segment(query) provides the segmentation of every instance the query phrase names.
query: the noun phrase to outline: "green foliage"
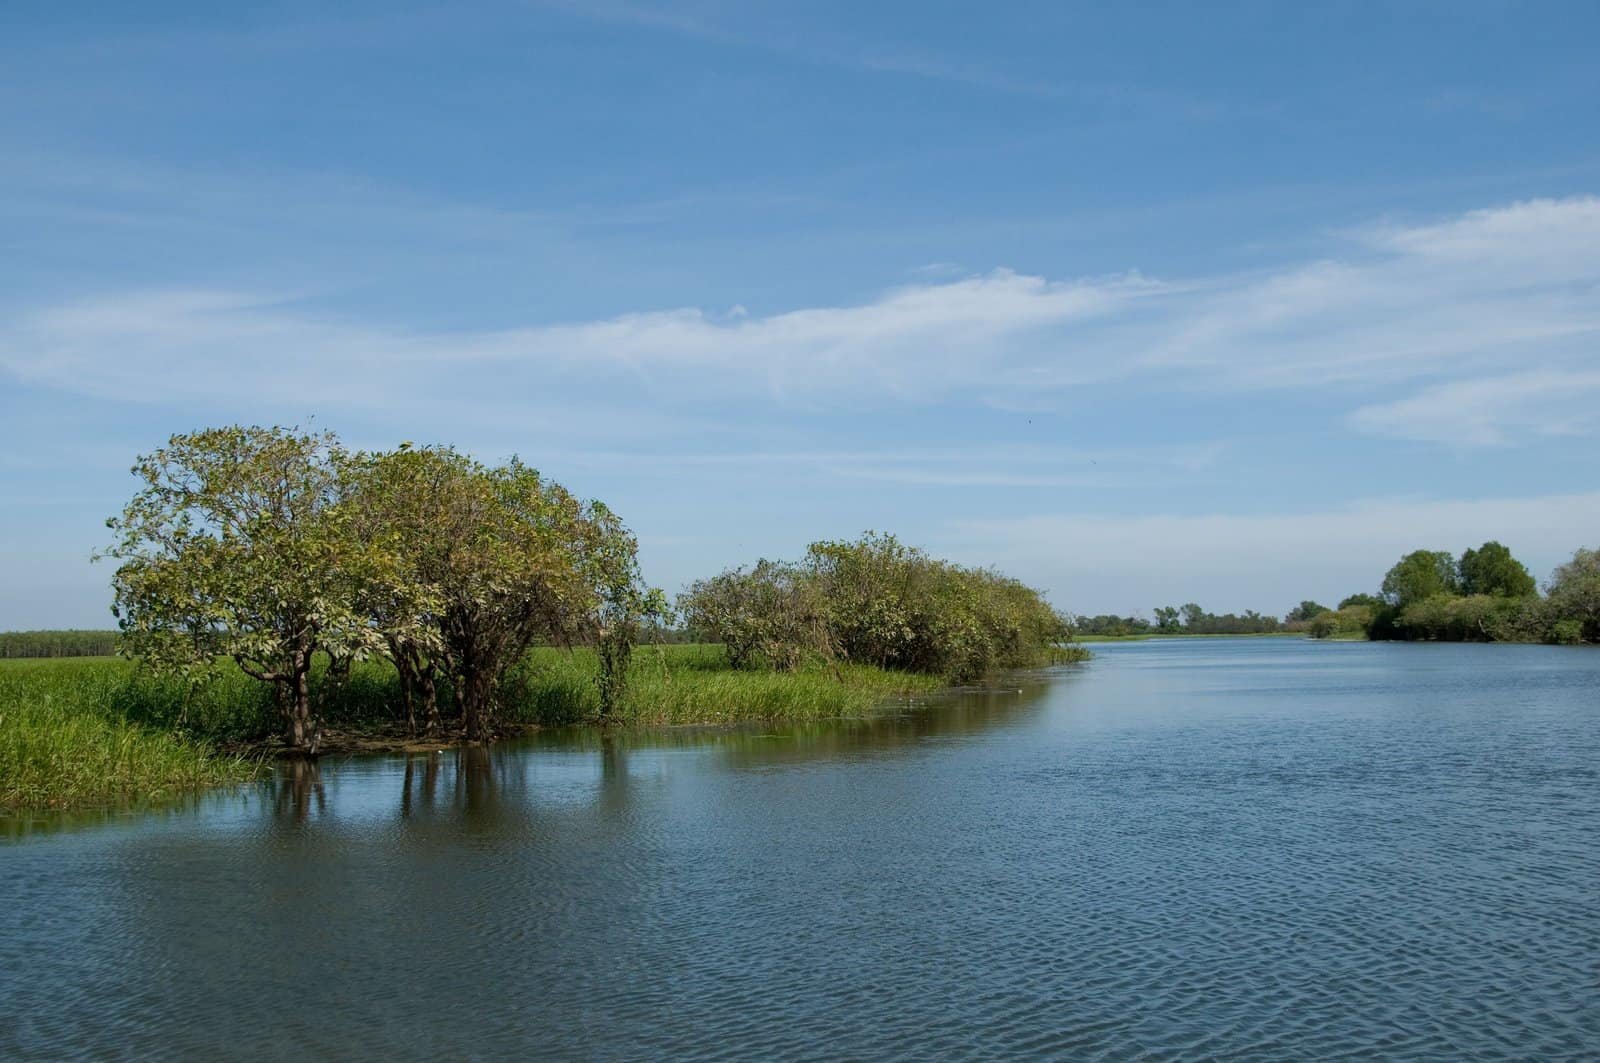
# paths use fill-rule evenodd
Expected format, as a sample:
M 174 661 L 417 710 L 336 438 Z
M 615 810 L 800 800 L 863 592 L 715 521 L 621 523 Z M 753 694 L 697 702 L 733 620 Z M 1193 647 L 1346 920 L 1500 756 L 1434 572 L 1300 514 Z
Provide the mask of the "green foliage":
M 1326 607 L 1312 600 L 1304 600 L 1286 615 L 1285 620 L 1290 623 L 1307 622 L 1321 614 L 1329 611 Z
M 1343 610 L 1353 606 L 1362 606 L 1374 611 L 1383 608 L 1387 603 L 1379 596 L 1366 593 L 1358 593 L 1346 597 L 1338 603 L 1337 610 Z
M 1157 630 L 1164 633 L 1177 633 L 1180 629 L 1179 610 L 1175 607 L 1168 606 L 1166 607 L 1157 607 L 1154 611 Z
M 535 642 L 594 644 L 600 665 L 595 679 L 604 717 L 614 713 L 625 698 L 631 652 L 644 624 L 668 619 L 664 596 L 643 584 L 637 566 L 637 543 L 619 519 L 600 502 L 582 503 L 566 490 L 516 459 L 491 469 L 449 448 L 402 448 L 392 452 L 357 455 L 347 476 L 349 494 L 366 538 L 379 546 L 378 559 L 359 593 L 399 672 L 404 704 L 422 700 L 424 716 L 433 721 L 433 673 L 440 670 L 449 678 L 468 738 L 492 734 L 502 683 Z
M 165 447 L 139 459 L 133 470 L 143 486 L 109 527 L 121 537 L 106 554 L 120 562 L 112 584 L 125 648 L 159 670 L 195 677 L 218 657 L 231 657 L 246 673 L 275 687 L 290 745 L 314 751 L 317 741 L 307 687 L 312 658 L 318 649 L 354 656 L 374 649 L 375 633 L 357 608 L 349 587 L 370 562 L 371 545 L 353 533 L 337 477 L 341 451 L 333 436 L 283 428 L 231 427 L 173 436 Z
M 1491 540 L 1475 550 L 1468 549 L 1456 565 L 1446 553 L 1419 550 L 1405 556 L 1384 578 L 1384 599 L 1355 594 L 1341 603 L 1341 612 L 1349 606 L 1375 604 L 1367 630 L 1369 638 L 1475 641 L 1559 642 L 1600 642 L 1600 552 L 1581 549 L 1553 574 L 1546 597 L 1541 598 L 1526 568 L 1502 545 Z M 1313 632 L 1326 630 L 1337 622 L 1319 617 Z
M 491 735 L 499 682 L 535 642 L 592 644 L 600 651 L 596 685 L 607 714 L 625 699 L 629 657 L 644 625 L 669 620 L 664 595 L 642 584 L 633 536 L 604 505 L 584 502 L 517 460 L 489 468 L 449 448 L 403 445 L 392 452 L 349 454 L 331 434 L 254 427 L 216 429 L 177 437 L 135 466 L 143 486 L 112 526 L 122 538 L 107 554 L 121 561 L 114 582 L 125 647 L 157 672 L 200 684 L 218 658 L 232 658 L 244 673 L 273 686 L 290 747 L 315 752 L 321 728 L 312 707 L 312 664 L 320 652 L 330 657 L 324 684 L 337 696 L 358 660 L 381 652 L 392 660 L 408 725 L 439 726 L 438 693 L 447 684 L 469 738 Z
M 119 633 L 113 630 L 40 630 L 34 631 L 0 632 L 0 659 L 52 658 L 110 656 L 117 652 Z
M 1372 606 L 1361 604 L 1350 604 L 1335 610 L 1325 610 L 1310 619 L 1307 630 L 1308 636 L 1319 639 L 1364 637 L 1371 625 L 1376 611 Z
M 814 720 L 869 715 L 893 699 L 932 694 L 942 683 L 939 677 L 892 672 L 865 665 L 843 663 L 835 667 L 816 657 L 792 671 L 729 668 L 723 647 L 713 645 L 641 646 L 631 662 L 627 698 L 611 716 L 615 722 L 633 725 L 721 724 L 752 720 Z M 546 726 L 590 722 L 600 717 L 599 694 L 592 679 L 597 662 L 594 651 L 581 648 L 573 650 L 539 649 L 532 652 L 507 683 L 502 711 L 511 722 Z
M 256 760 L 216 749 L 257 741 L 277 728 L 277 711 L 269 690 L 228 662 L 219 662 L 194 684 L 177 675 L 155 673 L 121 658 L 0 662 L 0 807 L 67 807 L 151 800 L 250 777 Z M 809 662 L 793 673 L 730 670 L 719 646 L 646 646 L 631 658 L 626 698 L 611 711 L 613 721 L 630 724 L 712 724 L 751 720 L 809 720 L 868 715 L 892 699 L 929 695 L 941 685 L 939 677 L 890 672 L 865 665 Z M 497 686 L 497 711 L 505 724 L 547 726 L 599 722 L 602 712 L 596 649 L 539 647 L 520 659 Z M 311 693 L 330 732 L 380 730 L 397 725 L 398 674 L 385 659 L 359 662 L 343 684 L 330 682 L 326 658 L 318 660 Z
M 635 646 L 647 626 L 658 626 L 672 620 L 672 612 L 662 591 L 645 584 L 637 560 L 637 541 L 620 520 L 600 503 L 591 503 L 583 528 L 586 533 L 581 558 L 588 582 L 598 591 L 591 615 L 589 632 L 600 662 L 596 682 L 601 719 L 613 719 L 626 704 L 631 680 L 630 664 Z
M 1189 603 L 1182 608 L 1183 622 L 1181 633 L 1195 635 L 1265 634 L 1282 630 L 1282 624 L 1274 617 L 1265 616 L 1253 610 L 1247 610 L 1243 615 L 1230 613 L 1219 615 L 1208 612 L 1195 603 Z
M 358 711 L 365 721 L 439 727 L 441 701 L 455 705 L 468 739 L 492 735 L 498 713 L 512 714 L 537 684 L 527 662 L 534 644 L 592 646 L 587 695 L 559 682 L 557 703 L 603 721 L 638 713 L 631 685 L 642 680 L 634 648 L 642 638 L 667 631 L 673 617 L 662 593 L 643 583 L 633 535 L 606 506 L 581 501 L 518 460 L 490 468 L 450 448 L 401 446 L 390 452 L 348 453 L 331 434 L 254 427 L 217 429 L 176 437 L 134 468 L 143 486 L 112 526 L 122 538 L 108 553 L 121 563 L 114 581 L 125 646 L 146 665 L 119 694 L 167 727 L 241 739 L 259 738 L 269 705 L 281 711 L 290 746 L 315 752 L 325 722 L 338 727 Z M 961 678 L 1033 658 L 1065 636 L 1065 626 L 1035 593 L 995 574 L 935 562 L 887 537 L 869 537 L 858 543 L 818 544 L 802 569 L 766 564 L 701 585 L 693 620 L 726 640 L 736 664 L 751 659 L 798 674 L 821 661 L 841 684 L 840 656 Z M 899 588 L 895 596 L 877 596 L 869 579 L 881 576 Z M 390 664 L 379 679 L 365 659 L 382 654 Z M 247 676 L 270 687 L 270 698 L 241 685 Z M 850 608 L 872 604 L 858 626 Z
M 735 667 L 765 666 L 792 670 L 810 658 L 847 660 L 968 682 L 998 669 L 1045 663 L 1056 646 L 1071 636 L 1066 621 L 1034 590 L 990 570 L 966 568 L 937 560 L 889 535 L 870 533 L 857 540 L 815 542 L 799 566 L 763 561 L 750 570 L 735 569 L 693 585 L 679 603 L 691 627 L 723 642 Z
M 1381 589 L 1387 603 L 1403 609 L 1409 605 L 1437 596 L 1457 593 L 1458 587 L 1456 564 L 1452 555 L 1443 551 L 1418 550 L 1406 555 L 1385 575 Z
M 1556 641 L 1571 641 L 1572 632 L 1577 631 L 1577 640 L 1600 643 L 1600 550 L 1578 549 L 1570 560 L 1557 568 L 1553 574 L 1547 592 L 1554 627 L 1561 628 Z
M 1132 616 L 1124 617 L 1106 614 L 1089 617 L 1077 617 L 1073 622 L 1074 633 L 1078 636 L 1123 637 L 1148 634 L 1154 629 L 1152 623 L 1144 618 Z
M 1581 621 L 1573 619 L 1557 620 L 1550 628 L 1548 641 L 1558 645 L 1576 645 L 1586 641 L 1597 641 L 1592 638 L 1586 640 L 1584 636 L 1584 628 Z
M 1517 598 L 1527 597 L 1538 593 L 1535 581 L 1524 565 L 1513 557 L 1508 549 L 1497 541 L 1485 542 L 1479 549 L 1468 549 L 1461 556 L 1458 567 L 1460 592 L 1467 596 L 1482 595 Z
M 1498 598 L 1505 604 L 1492 630 L 1493 640 L 1512 642 L 1557 642 L 1555 627 L 1561 622 L 1548 601 L 1535 595 L 1516 599 Z
M 808 550 L 806 564 L 825 604 L 830 637 L 844 658 L 888 668 L 948 676 L 953 681 L 970 681 L 997 669 L 1044 663 L 1053 647 L 1069 637 L 1067 622 L 1036 591 L 990 570 L 965 568 L 934 559 L 891 536 L 869 533 L 858 540 L 815 542 Z
M 1448 641 L 1494 641 L 1506 630 L 1520 609 L 1517 600 L 1488 595 L 1455 596 L 1447 594 L 1438 594 L 1403 607 L 1398 618 L 1398 625 L 1410 639 Z
M 680 598 L 680 612 L 696 638 L 724 645 L 729 663 L 734 669 L 769 667 L 794 672 L 808 656 L 833 657 L 833 645 L 829 635 L 826 604 L 821 596 L 819 584 L 801 567 L 762 559 L 752 568 L 735 568 L 692 584 Z

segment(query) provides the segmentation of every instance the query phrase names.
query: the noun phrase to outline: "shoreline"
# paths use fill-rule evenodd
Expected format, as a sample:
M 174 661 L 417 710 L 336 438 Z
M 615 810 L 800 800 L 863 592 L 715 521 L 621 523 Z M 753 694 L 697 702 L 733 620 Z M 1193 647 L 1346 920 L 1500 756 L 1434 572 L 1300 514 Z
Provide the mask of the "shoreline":
M 342 686 L 321 689 L 323 742 L 311 758 L 284 745 L 267 691 L 235 670 L 220 665 L 214 678 L 196 690 L 142 672 L 127 659 L 88 657 L 0 661 L 0 815 L 80 811 L 161 802 L 250 781 L 279 761 L 377 755 L 413 755 L 513 741 L 552 727 L 591 726 L 619 732 L 678 727 L 718 728 L 754 724 L 816 723 L 901 713 L 948 692 L 969 688 L 940 677 L 851 663 L 786 672 L 729 669 L 720 646 L 642 646 L 634 664 L 629 706 L 610 722 L 599 721 L 589 651 L 538 649 L 508 688 L 491 740 L 467 742 L 454 720 L 432 735 L 412 734 L 394 720 L 395 678 L 391 667 L 377 661 L 362 663 Z M 1076 663 L 1090 656 L 1081 649 L 1038 667 Z

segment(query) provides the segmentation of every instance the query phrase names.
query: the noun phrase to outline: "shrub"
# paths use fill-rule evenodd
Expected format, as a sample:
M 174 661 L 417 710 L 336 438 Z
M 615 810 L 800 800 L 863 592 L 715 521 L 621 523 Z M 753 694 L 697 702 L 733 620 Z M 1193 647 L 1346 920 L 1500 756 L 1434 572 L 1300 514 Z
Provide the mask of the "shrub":
M 691 628 L 723 644 L 733 665 L 795 669 L 806 657 L 823 656 L 966 681 L 998 669 L 1046 663 L 1056 646 L 1071 635 L 1066 622 L 1035 590 L 991 570 L 967 568 L 936 559 L 890 535 L 869 534 L 857 540 L 813 543 L 800 566 L 763 561 L 751 569 L 734 569 L 693 585 L 679 603 Z
M 1549 641 L 1559 645 L 1575 645 L 1585 641 L 1582 622 L 1574 619 L 1558 620 L 1550 627 Z
M 1511 623 L 1520 606 L 1519 600 L 1489 595 L 1454 596 L 1447 594 L 1436 594 L 1402 608 L 1397 624 L 1407 639 L 1458 641 L 1492 641 Z
M 1575 626 L 1579 634 L 1577 641 L 1600 642 L 1600 550 L 1578 549 L 1570 560 L 1555 570 L 1548 588 L 1548 601 L 1556 624 L 1563 625 L 1562 632 L 1571 632 Z
M 1374 611 L 1371 607 L 1360 605 L 1350 605 L 1337 610 L 1325 610 L 1311 619 L 1306 630 L 1311 637 L 1321 639 L 1364 635 L 1373 621 Z
M 793 672 L 808 654 L 830 655 L 824 605 L 818 595 L 816 582 L 794 566 L 762 559 L 752 569 L 736 568 L 693 584 L 678 602 L 687 625 L 699 638 L 723 644 L 732 668 L 750 668 L 763 665 Z

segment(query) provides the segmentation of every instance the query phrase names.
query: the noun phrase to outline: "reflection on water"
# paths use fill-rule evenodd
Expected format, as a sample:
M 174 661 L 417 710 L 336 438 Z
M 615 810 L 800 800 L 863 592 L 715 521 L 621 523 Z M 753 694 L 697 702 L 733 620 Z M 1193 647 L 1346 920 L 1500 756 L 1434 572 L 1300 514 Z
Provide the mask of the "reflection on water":
M 409 756 L 285 763 L 261 784 L 171 809 L 16 824 L 0 847 L 0 1058 L 377 1056 L 756 1057 L 1069 1055 L 1073 1057 L 1578 1056 L 1600 1054 L 1600 914 L 1593 887 L 1600 874 L 1600 653 L 1552 648 L 1328 646 L 1258 641 L 1111 645 L 1088 665 L 995 691 L 963 693 L 901 717 L 792 727 L 547 732 L 518 743 Z
M 320 814 L 326 812 L 326 791 L 321 779 L 320 765 L 317 761 L 295 758 L 282 763 L 268 783 L 276 816 L 300 823 L 305 822 L 313 807 Z

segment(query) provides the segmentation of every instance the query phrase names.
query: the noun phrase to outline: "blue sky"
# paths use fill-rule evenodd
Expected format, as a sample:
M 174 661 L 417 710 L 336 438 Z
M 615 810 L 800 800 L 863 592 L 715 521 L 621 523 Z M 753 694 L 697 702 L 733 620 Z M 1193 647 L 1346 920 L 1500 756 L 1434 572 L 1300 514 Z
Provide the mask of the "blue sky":
M 736 562 L 798 555 L 809 540 L 880 528 L 962 561 L 1000 565 L 1079 613 L 1146 611 L 1168 601 L 1271 612 L 1372 587 L 1400 551 L 1504 541 L 1542 577 L 1578 545 L 1600 546 L 1600 61 L 1600 8 L 1591 3 L 1076 4 L 595 3 L 173 5 L 11 4 L 0 9 L 0 627 L 106 625 L 109 570 L 87 561 L 133 486 L 127 465 L 174 432 L 225 422 L 317 422 L 361 446 L 450 441 L 488 460 L 513 453 L 623 513 L 640 536 L 648 576 L 670 589 Z

